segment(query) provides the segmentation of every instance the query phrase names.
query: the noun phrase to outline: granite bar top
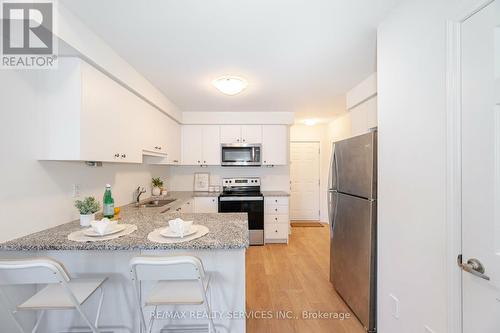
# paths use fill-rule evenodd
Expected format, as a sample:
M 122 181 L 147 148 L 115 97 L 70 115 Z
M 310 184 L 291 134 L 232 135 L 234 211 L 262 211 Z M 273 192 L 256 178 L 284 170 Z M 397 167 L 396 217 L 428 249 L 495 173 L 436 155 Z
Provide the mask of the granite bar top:
M 262 191 L 264 197 L 288 197 L 291 195 L 287 192 L 283 191 Z
M 238 249 L 247 248 L 249 244 L 248 217 L 246 213 L 183 213 L 171 212 L 193 197 L 193 192 L 173 192 L 160 199 L 171 198 L 178 199 L 171 204 L 161 207 L 136 207 L 135 203 L 120 208 L 120 223 L 135 224 L 139 229 L 131 234 L 113 240 L 85 243 L 70 241 L 67 237 L 70 233 L 81 229 L 78 221 L 71 222 L 0 244 L 0 251 L 41 251 L 64 250 L 158 250 L 184 249 L 197 250 Z M 187 220 L 192 220 L 196 224 L 207 226 L 209 230 L 208 234 L 192 241 L 174 244 L 162 244 L 151 242 L 147 239 L 147 234 L 157 228 L 168 225 L 168 220 L 178 217 Z M 142 201 L 141 204 L 152 199 L 149 198 Z

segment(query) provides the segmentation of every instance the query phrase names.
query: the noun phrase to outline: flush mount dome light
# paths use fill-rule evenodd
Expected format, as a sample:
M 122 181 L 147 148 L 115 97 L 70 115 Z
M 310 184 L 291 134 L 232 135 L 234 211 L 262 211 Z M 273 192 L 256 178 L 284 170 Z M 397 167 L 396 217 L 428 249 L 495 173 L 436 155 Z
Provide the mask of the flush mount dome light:
M 306 119 L 305 121 L 304 119 L 304 124 L 309 126 L 313 126 L 317 124 L 317 120 L 315 119 Z
M 222 76 L 212 81 L 212 84 L 221 92 L 227 95 L 236 95 L 242 91 L 246 88 L 248 84 L 246 80 L 242 78 L 234 76 Z

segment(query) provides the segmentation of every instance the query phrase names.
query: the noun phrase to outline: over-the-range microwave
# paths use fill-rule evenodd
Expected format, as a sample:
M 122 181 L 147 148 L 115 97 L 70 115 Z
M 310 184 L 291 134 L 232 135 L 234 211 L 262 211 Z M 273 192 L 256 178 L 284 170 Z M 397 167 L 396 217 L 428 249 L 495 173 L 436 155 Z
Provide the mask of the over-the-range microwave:
M 221 144 L 221 166 L 261 166 L 261 144 Z

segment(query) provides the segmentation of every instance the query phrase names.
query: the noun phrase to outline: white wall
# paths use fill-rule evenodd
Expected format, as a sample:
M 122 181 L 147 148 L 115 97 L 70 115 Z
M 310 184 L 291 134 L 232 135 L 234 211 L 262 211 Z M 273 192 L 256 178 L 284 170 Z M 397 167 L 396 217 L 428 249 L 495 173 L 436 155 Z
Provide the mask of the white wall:
M 210 185 L 222 185 L 222 178 L 227 177 L 261 177 L 261 190 L 267 190 L 290 191 L 289 174 L 289 166 L 259 167 L 232 167 L 210 166 L 205 167 L 195 166 L 172 166 L 170 169 L 170 174 L 168 182 L 168 189 L 172 191 L 192 191 L 194 183 L 194 173 L 201 172 L 206 172 L 210 173 Z
M 331 144 L 332 142 L 328 135 L 328 124 L 320 124 L 312 126 L 297 124 L 290 127 L 290 141 L 296 141 L 301 142 L 314 141 L 320 143 L 320 220 L 323 222 L 328 222 L 327 192 L 328 180 L 329 165 L 331 150 Z
M 44 115 L 37 102 L 37 71 L 23 71 L 3 70 L 0 76 L 0 157 L 0 189 L 0 242 L 11 239 L 79 218 L 78 213 L 73 207 L 72 184 L 80 184 L 82 196 L 93 195 L 102 200 L 105 183 L 113 184 L 113 193 L 117 206 L 132 202 L 133 192 L 138 185 L 149 187 L 151 177 L 155 175 L 168 176 L 168 167 L 140 165 L 106 164 L 101 168 L 90 168 L 79 162 L 42 162 L 35 160 L 39 149 L 40 128 L 38 119 Z
M 454 17 L 464 4 L 472 5 L 474 1 L 440 0 L 411 0 L 399 5 L 380 26 L 378 32 L 378 112 L 379 122 L 378 215 L 378 331 L 385 333 L 414 332 L 424 332 L 424 324 L 437 333 L 447 332 L 446 269 L 445 191 L 446 143 L 446 19 Z M 389 294 L 396 296 L 400 301 L 400 318 L 392 317 L 394 307 Z

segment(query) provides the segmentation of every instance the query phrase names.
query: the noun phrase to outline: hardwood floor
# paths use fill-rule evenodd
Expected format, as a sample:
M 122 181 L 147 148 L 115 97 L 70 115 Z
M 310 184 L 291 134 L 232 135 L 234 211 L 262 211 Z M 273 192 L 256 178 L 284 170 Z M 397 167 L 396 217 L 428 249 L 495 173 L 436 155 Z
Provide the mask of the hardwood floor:
M 250 316 L 247 320 L 247 333 L 307 333 L 311 332 L 320 333 L 361 333 L 365 332 L 358 320 L 350 313 L 350 318 L 342 320 L 335 316 L 351 312 L 337 294 L 329 281 L 329 227 L 317 228 L 298 227 L 292 229 L 292 234 L 288 245 L 280 244 L 274 244 L 262 246 L 253 246 L 248 249 L 246 259 L 246 274 L 247 288 L 246 292 L 247 312 Z M 303 311 L 314 313 L 320 311 L 334 318 L 322 319 L 304 319 Z M 282 314 L 283 319 L 277 318 L 277 311 Z

